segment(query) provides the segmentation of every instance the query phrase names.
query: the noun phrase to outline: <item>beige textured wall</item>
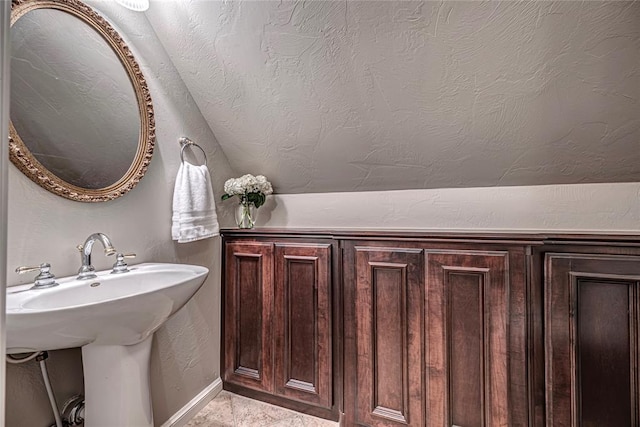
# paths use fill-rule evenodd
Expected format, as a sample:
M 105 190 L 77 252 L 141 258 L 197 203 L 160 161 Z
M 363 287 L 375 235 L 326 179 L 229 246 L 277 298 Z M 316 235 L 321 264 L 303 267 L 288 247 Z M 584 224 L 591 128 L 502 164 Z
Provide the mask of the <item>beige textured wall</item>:
M 640 181 L 640 2 L 600 1 L 222 1 L 194 0 L 187 2 L 160 2 L 147 15 L 235 170 L 260 172 L 272 179 L 276 192 L 294 193 L 582 183 Z
M 316 228 L 337 228 L 438 229 L 479 231 L 488 230 L 599 232 L 640 234 L 640 183 L 612 183 L 538 186 L 384 191 L 339 193 L 277 195 L 270 197 L 264 207 L 260 208 L 257 222 L 258 226 Z
M 10 269 L 7 284 L 14 285 L 32 280 L 31 275 L 19 276 L 12 272 L 16 266 L 50 262 L 54 273 L 59 276 L 73 275 L 81 263 L 75 246 L 93 232 L 100 231 L 109 235 L 118 250 L 138 253 L 136 263 L 148 261 L 189 263 L 207 266 L 211 273 L 202 288 L 191 301 L 156 333 L 152 353 L 152 393 L 156 425 L 160 425 L 219 376 L 220 256 L 219 238 L 187 244 L 178 244 L 170 241 L 171 201 L 175 177 L 179 164 L 178 137 L 187 136 L 198 142 L 207 152 L 216 195 L 220 197 L 224 180 L 235 175 L 211 132 L 143 14 L 128 11 L 112 2 L 95 1 L 90 4 L 104 13 L 119 30 L 132 49 L 146 76 L 154 103 L 157 131 L 157 145 L 147 174 L 137 187 L 120 199 L 107 203 L 85 204 L 60 198 L 40 188 L 20 173 L 13 165 L 9 165 L 8 265 Z M 13 427 L 34 427 L 50 425 L 53 420 L 37 365 L 9 367 L 7 377 L 7 425 Z M 80 350 L 51 351 L 50 363 L 51 373 L 60 404 L 72 394 L 82 392 L 82 370 Z M 104 257 L 99 249 L 92 258 L 97 269 L 109 268 L 114 259 Z M 218 213 L 222 224 L 230 225 L 230 219 L 223 209 Z

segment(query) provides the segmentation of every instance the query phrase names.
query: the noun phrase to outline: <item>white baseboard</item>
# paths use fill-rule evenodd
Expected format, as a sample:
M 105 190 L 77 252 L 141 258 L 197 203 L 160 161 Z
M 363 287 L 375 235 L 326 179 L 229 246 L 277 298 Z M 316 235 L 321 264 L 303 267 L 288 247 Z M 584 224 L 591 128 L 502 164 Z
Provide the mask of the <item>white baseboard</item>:
M 202 409 L 214 398 L 222 391 L 223 383 L 219 377 L 208 386 L 165 422 L 161 427 L 183 427 Z

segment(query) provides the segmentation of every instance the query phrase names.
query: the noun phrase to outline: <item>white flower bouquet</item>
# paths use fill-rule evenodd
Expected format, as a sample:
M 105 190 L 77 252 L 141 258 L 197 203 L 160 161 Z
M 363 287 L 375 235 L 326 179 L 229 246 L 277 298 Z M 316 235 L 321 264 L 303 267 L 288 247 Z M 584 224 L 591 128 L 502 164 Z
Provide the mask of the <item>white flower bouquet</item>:
M 266 196 L 273 193 L 273 189 L 271 183 L 262 175 L 254 176 L 250 174 L 246 174 L 239 178 L 232 178 L 226 181 L 224 185 L 225 194 L 221 197 L 223 201 L 234 196 L 239 196 L 241 203 L 253 203 L 256 208 L 262 206 L 266 200 Z

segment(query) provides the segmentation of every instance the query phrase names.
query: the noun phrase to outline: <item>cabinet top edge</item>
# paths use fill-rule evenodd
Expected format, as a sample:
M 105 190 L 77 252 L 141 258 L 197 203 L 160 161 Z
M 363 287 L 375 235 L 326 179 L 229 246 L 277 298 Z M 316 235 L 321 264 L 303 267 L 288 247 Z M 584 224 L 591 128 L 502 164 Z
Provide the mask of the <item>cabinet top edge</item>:
M 589 231 L 549 232 L 534 230 L 489 230 L 477 229 L 473 230 L 461 229 L 450 230 L 440 229 L 343 229 L 339 228 L 327 229 L 289 228 L 265 228 L 237 229 L 229 228 L 221 230 L 221 236 L 226 237 L 253 237 L 270 236 L 300 238 L 300 237 L 333 239 L 338 240 L 385 240 L 389 239 L 402 240 L 477 240 L 536 245 L 550 244 L 589 243 L 619 243 L 627 245 L 640 245 L 640 231 L 636 234 L 625 232 L 593 232 Z

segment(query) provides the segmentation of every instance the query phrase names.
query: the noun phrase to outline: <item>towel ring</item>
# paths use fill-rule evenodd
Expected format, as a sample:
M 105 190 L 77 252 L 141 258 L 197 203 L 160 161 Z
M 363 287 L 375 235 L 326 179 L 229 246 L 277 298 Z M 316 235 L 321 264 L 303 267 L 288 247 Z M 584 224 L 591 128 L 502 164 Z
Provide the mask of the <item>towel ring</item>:
M 198 148 L 202 153 L 204 157 L 205 162 L 205 166 L 206 166 L 208 162 L 207 158 L 206 153 L 202 147 L 188 138 L 184 137 L 183 137 L 179 139 L 179 142 L 181 146 L 180 157 L 182 163 L 184 163 L 184 151 L 186 147 L 191 146 Z

